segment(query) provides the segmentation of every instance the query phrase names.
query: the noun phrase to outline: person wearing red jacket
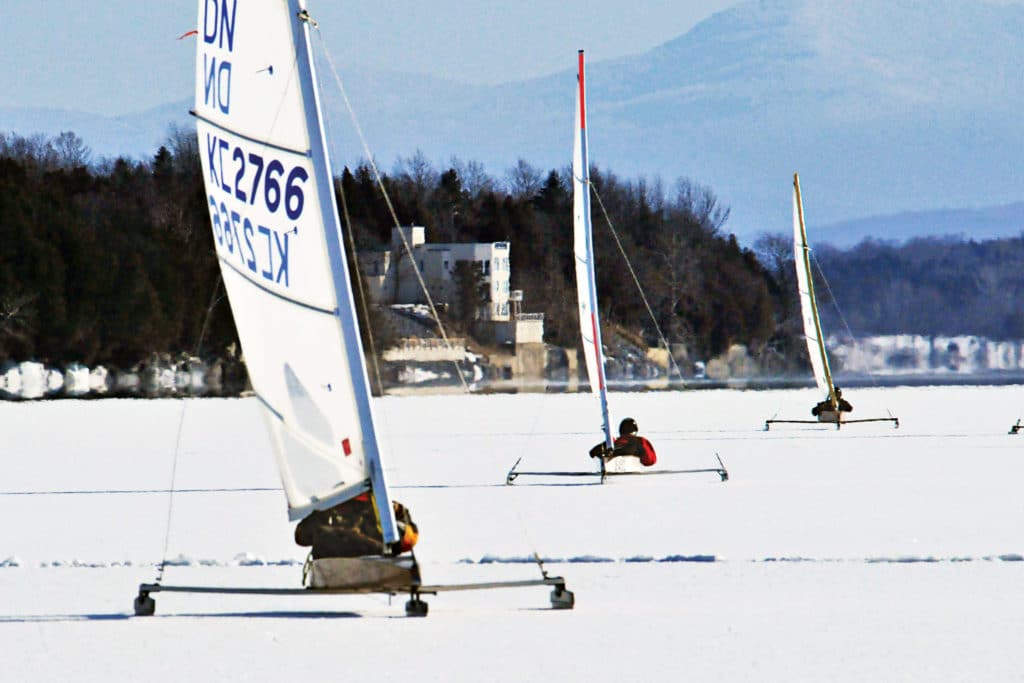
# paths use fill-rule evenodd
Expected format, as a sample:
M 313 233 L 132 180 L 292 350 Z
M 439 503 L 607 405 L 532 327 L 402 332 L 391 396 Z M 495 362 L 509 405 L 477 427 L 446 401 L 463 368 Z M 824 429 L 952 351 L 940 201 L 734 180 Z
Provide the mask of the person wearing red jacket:
M 648 467 L 656 464 L 657 458 L 653 445 L 645 438 L 637 434 L 638 428 L 636 421 L 632 418 L 626 418 L 621 421 L 619 428 L 619 435 L 614 441 L 614 446 L 610 453 L 605 442 L 597 444 L 590 452 L 590 457 L 603 457 L 606 462 L 617 457 L 629 456 L 637 457 L 643 466 Z

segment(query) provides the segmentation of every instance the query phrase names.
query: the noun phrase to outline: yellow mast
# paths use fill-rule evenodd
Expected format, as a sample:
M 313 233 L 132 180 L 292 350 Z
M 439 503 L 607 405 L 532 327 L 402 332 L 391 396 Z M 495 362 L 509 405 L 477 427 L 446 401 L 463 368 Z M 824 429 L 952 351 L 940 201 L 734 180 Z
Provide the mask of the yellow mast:
M 808 291 L 815 330 L 815 334 L 829 392 L 829 397 L 833 410 L 838 411 L 838 401 L 836 394 L 824 341 L 817 305 L 810 262 L 810 250 L 807 240 L 798 174 L 794 173 L 793 180 L 796 199 L 801 240 L 803 263 L 806 274 Z

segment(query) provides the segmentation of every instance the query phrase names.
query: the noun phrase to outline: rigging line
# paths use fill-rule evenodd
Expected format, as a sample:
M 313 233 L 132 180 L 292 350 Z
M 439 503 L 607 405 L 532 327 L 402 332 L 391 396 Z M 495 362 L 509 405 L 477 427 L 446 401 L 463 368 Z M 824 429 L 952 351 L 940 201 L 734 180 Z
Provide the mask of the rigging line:
M 170 481 L 168 492 L 168 503 L 163 550 L 155 581 L 157 585 L 161 583 L 166 565 L 172 523 L 176 484 L 176 475 L 179 458 L 186 411 L 189 402 L 187 398 L 182 400 L 178 423 L 172 462 Z M 223 297 L 219 296 L 223 280 L 223 276 L 218 267 L 218 279 L 213 289 L 193 356 L 198 358 L 207 332 L 212 313 L 217 304 Z
M 663 334 L 638 278 L 635 272 L 597 189 L 593 182 L 588 179 L 588 184 L 594 195 L 621 254 L 636 285 L 639 293 L 655 327 L 659 339 L 668 353 L 669 363 L 685 386 L 685 382 L 681 371 L 674 359 L 668 342 Z
M 337 87 L 344 101 L 370 167 L 373 172 L 375 180 L 382 194 L 395 227 L 401 239 L 414 273 L 427 301 L 433 319 L 446 346 L 451 349 L 451 343 L 412 251 L 411 247 L 398 219 L 396 211 L 384 184 L 382 176 L 377 166 L 353 106 L 345 89 L 334 61 L 318 26 L 314 26 L 321 43 L 321 47 L 335 81 Z M 470 390 L 458 361 L 452 361 L 456 368 L 456 373 L 465 391 L 469 394 Z
M 355 266 L 355 279 L 360 303 L 367 319 L 365 328 L 370 348 L 371 362 L 379 396 L 384 396 L 384 387 L 381 376 L 375 341 L 369 318 L 369 303 L 366 296 L 361 269 L 359 265 L 358 256 L 354 239 L 354 229 L 349 215 L 345 193 L 341 181 L 336 181 L 337 191 L 341 199 L 342 212 L 350 249 Z
M 517 496 L 513 496 L 515 513 L 522 534 L 525 538 L 527 546 L 531 549 L 534 560 L 538 567 L 543 578 L 548 578 L 547 573 L 537 549 L 537 545 L 530 532 L 523 513 L 523 501 Z M 543 409 L 543 405 L 548 397 L 548 393 L 544 391 L 544 399 L 537 401 L 537 407 L 534 413 L 532 423 L 528 431 L 523 434 L 526 438 L 521 442 L 520 453 L 525 454 L 530 441 L 537 434 L 537 425 L 541 416 L 547 414 Z
M 332 177 L 332 185 L 341 201 L 342 218 L 344 223 L 344 228 L 355 268 L 354 277 L 356 284 L 359 300 L 366 318 L 360 329 L 365 329 L 369 343 L 371 362 L 379 396 L 384 396 L 385 391 L 381 376 L 374 335 L 372 326 L 369 320 L 369 303 L 366 296 L 362 274 L 354 238 L 354 227 L 348 210 L 347 201 L 342 182 L 336 177 Z M 331 146 L 331 159 L 340 158 L 340 154 L 336 146 L 334 135 L 330 134 L 330 124 L 326 117 L 322 117 L 322 124 L 326 132 L 327 143 Z M 317 28 L 319 23 L 306 16 L 312 27 Z M 317 71 L 318 85 L 322 93 L 323 87 L 319 80 L 319 71 Z M 333 176 L 335 169 L 329 169 Z
M 833 305 L 845 330 L 851 341 L 857 341 L 843 313 L 827 279 L 813 251 L 809 249 L 810 256 L 814 263 L 816 270 L 825 286 Z M 869 380 L 873 388 L 879 388 L 880 386 L 872 373 L 869 373 Z
M 96 490 L 45 490 L 23 491 L 0 491 L 0 497 L 27 496 L 59 496 L 98 495 L 132 495 L 170 493 L 172 489 L 98 489 Z M 218 488 L 188 488 L 178 489 L 174 492 L 181 494 L 186 493 L 192 494 L 199 493 L 252 493 L 273 492 L 278 493 L 282 491 L 282 487 L 220 487 Z

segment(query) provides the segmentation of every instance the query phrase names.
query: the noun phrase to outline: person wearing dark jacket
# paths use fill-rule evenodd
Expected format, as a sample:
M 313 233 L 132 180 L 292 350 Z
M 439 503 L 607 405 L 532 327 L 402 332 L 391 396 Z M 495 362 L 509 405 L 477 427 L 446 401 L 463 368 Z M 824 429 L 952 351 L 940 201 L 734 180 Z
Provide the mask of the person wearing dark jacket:
M 614 441 L 614 446 L 610 452 L 604 442 L 598 444 L 590 450 L 590 457 L 603 457 L 606 461 L 623 456 L 633 456 L 639 458 L 641 464 L 645 466 L 651 466 L 655 464 L 657 459 L 653 445 L 645 438 L 637 434 L 638 428 L 636 421 L 632 418 L 626 418 L 621 421 L 619 428 L 619 435 Z
M 842 397 L 842 392 L 839 387 L 835 387 L 836 404 L 834 408 L 830 397 L 829 397 L 815 405 L 811 412 L 813 416 L 818 416 L 824 412 L 852 412 L 853 408 L 851 404 Z
M 369 495 L 365 493 L 325 510 L 316 510 L 300 521 L 295 530 L 295 542 L 301 546 L 310 546 L 313 559 L 332 557 L 360 557 L 385 554 L 383 537 L 374 507 Z M 418 529 L 408 510 L 397 501 L 393 504 L 400 540 L 390 551 L 393 556 L 411 550 L 418 540 Z

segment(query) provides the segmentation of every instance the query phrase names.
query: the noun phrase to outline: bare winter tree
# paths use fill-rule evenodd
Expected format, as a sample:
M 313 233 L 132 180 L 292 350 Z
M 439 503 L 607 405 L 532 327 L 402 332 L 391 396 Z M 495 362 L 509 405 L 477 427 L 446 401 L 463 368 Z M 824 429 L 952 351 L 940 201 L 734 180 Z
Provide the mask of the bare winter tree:
M 16 160 L 37 171 L 48 171 L 58 167 L 57 153 L 51 140 L 42 134 L 35 134 L 27 137 L 13 134 L 5 137 L 0 137 L 0 156 Z
M 510 194 L 517 199 L 531 199 L 539 193 L 543 185 L 543 173 L 520 157 L 515 166 L 506 171 L 506 181 Z
M 772 277 L 783 287 L 790 285 L 795 288 L 793 240 L 781 233 L 762 233 L 755 242 L 754 250 L 758 259 Z
M 682 226 L 676 222 L 667 224 L 655 237 L 653 280 L 653 291 L 659 294 L 660 302 L 658 306 L 664 332 L 670 340 L 690 342 L 693 332 L 681 311 L 694 311 L 703 307 L 705 303 L 700 295 L 701 284 L 701 270 L 698 266 L 698 254 Z
M 393 175 L 397 183 L 403 186 L 409 192 L 412 199 L 424 203 L 432 190 L 438 184 L 439 174 L 421 150 L 417 150 L 413 157 L 400 158 L 394 167 Z
M 465 161 L 453 156 L 450 162 L 451 168 L 455 170 L 460 180 L 462 189 L 470 196 L 475 196 L 494 191 L 494 180 L 487 174 L 483 164 L 476 161 Z
M 29 343 L 36 331 L 36 312 L 34 303 L 39 295 L 18 290 L 3 293 L 0 297 L 0 352 L 7 350 L 12 346 Z
M 676 185 L 676 195 L 674 207 L 687 213 L 705 230 L 711 235 L 718 235 L 721 229 L 727 221 L 730 214 L 730 209 L 719 204 L 716 196 L 712 190 L 704 186 L 697 184 L 686 178 L 681 178 Z
M 57 163 L 61 168 L 68 169 L 79 167 L 88 166 L 92 153 L 89 147 L 85 145 L 82 139 L 72 132 L 65 131 L 60 133 L 52 142 L 55 151 Z
M 182 128 L 172 123 L 168 130 L 165 146 L 170 150 L 174 160 L 174 170 L 180 174 L 195 173 L 200 166 L 199 149 L 198 139 L 194 129 Z

